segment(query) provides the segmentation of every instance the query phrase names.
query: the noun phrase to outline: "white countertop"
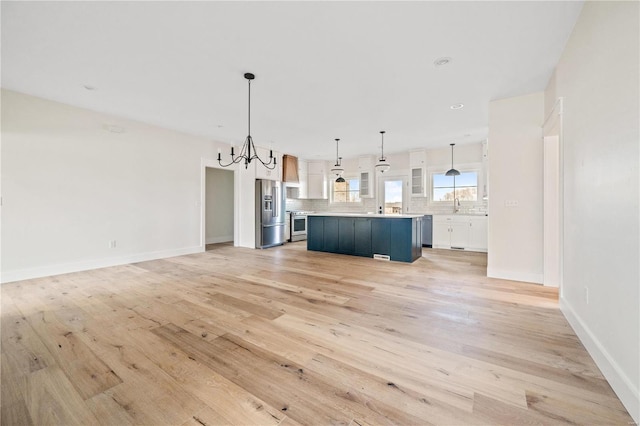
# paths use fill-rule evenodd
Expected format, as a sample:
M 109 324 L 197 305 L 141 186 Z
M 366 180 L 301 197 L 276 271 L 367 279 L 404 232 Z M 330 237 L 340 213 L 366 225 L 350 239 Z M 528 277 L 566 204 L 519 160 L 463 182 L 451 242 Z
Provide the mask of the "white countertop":
M 375 218 L 398 218 L 402 219 L 411 218 L 416 218 L 423 217 L 423 214 L 388 214 L 390 215 L 382 214 L 354 213 L 325 212 L 323 212 L 315 212 L 317 213 L 308 214 L 308 216 L 322 216 L 345 217 L 352 217 Z
M 488 213 L 483 213 L 479 212 L 477 213 L 473 213 L 469 212 L 471 213 L 425 213 L 426 215 L 439 216 L 480 216 L 485 217 L 483 216 L 488 216 Z

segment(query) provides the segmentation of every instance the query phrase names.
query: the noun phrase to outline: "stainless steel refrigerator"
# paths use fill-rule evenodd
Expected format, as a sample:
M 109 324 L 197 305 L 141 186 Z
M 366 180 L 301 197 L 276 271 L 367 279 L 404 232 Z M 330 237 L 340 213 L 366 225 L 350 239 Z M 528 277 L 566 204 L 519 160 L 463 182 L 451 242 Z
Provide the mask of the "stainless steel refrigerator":
M 285 226 L 285 196 L 282 182 L 262 179 L 256 179 L 256 248 L 266 248 L 284 244 Z

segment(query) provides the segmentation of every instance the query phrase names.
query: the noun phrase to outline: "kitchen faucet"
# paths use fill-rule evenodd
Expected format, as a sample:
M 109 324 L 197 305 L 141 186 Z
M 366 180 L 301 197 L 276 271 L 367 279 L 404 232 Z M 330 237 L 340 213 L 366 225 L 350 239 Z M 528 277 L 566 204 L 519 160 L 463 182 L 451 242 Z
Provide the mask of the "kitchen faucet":
M 454 213 L 456 213 L 460 211 L 460 202 L 459 198 L 454 198 Z

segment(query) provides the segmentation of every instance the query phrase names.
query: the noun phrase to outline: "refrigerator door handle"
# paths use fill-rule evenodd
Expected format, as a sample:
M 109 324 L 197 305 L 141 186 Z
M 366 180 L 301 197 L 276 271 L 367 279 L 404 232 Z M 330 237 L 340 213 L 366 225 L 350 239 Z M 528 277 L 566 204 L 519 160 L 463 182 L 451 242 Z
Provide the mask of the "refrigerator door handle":
M 279 195 L 278 193 L 279 189 L 277 185 L 274 185 L 273 188 L 274 197 L 274 201 L 272 211 L 272 215 L 273 217 L 277 217 L 279 213 L 278 212 L 278 205 Z

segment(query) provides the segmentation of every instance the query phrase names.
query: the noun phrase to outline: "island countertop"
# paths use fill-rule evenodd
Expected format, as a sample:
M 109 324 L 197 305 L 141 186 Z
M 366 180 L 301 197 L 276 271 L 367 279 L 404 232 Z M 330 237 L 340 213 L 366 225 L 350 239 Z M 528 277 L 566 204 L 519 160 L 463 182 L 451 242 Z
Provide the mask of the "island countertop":
M 317 212 L 315 213 L 309 213 L 308 216 L 318 216 L 341 217 L 352 217 L 375 218 L 381 218 L 392 219 L 397 218 L 402 219 L 423 217 L 423 214 L 373 214 L 365 213 L 351 213 L 329 212 Z

